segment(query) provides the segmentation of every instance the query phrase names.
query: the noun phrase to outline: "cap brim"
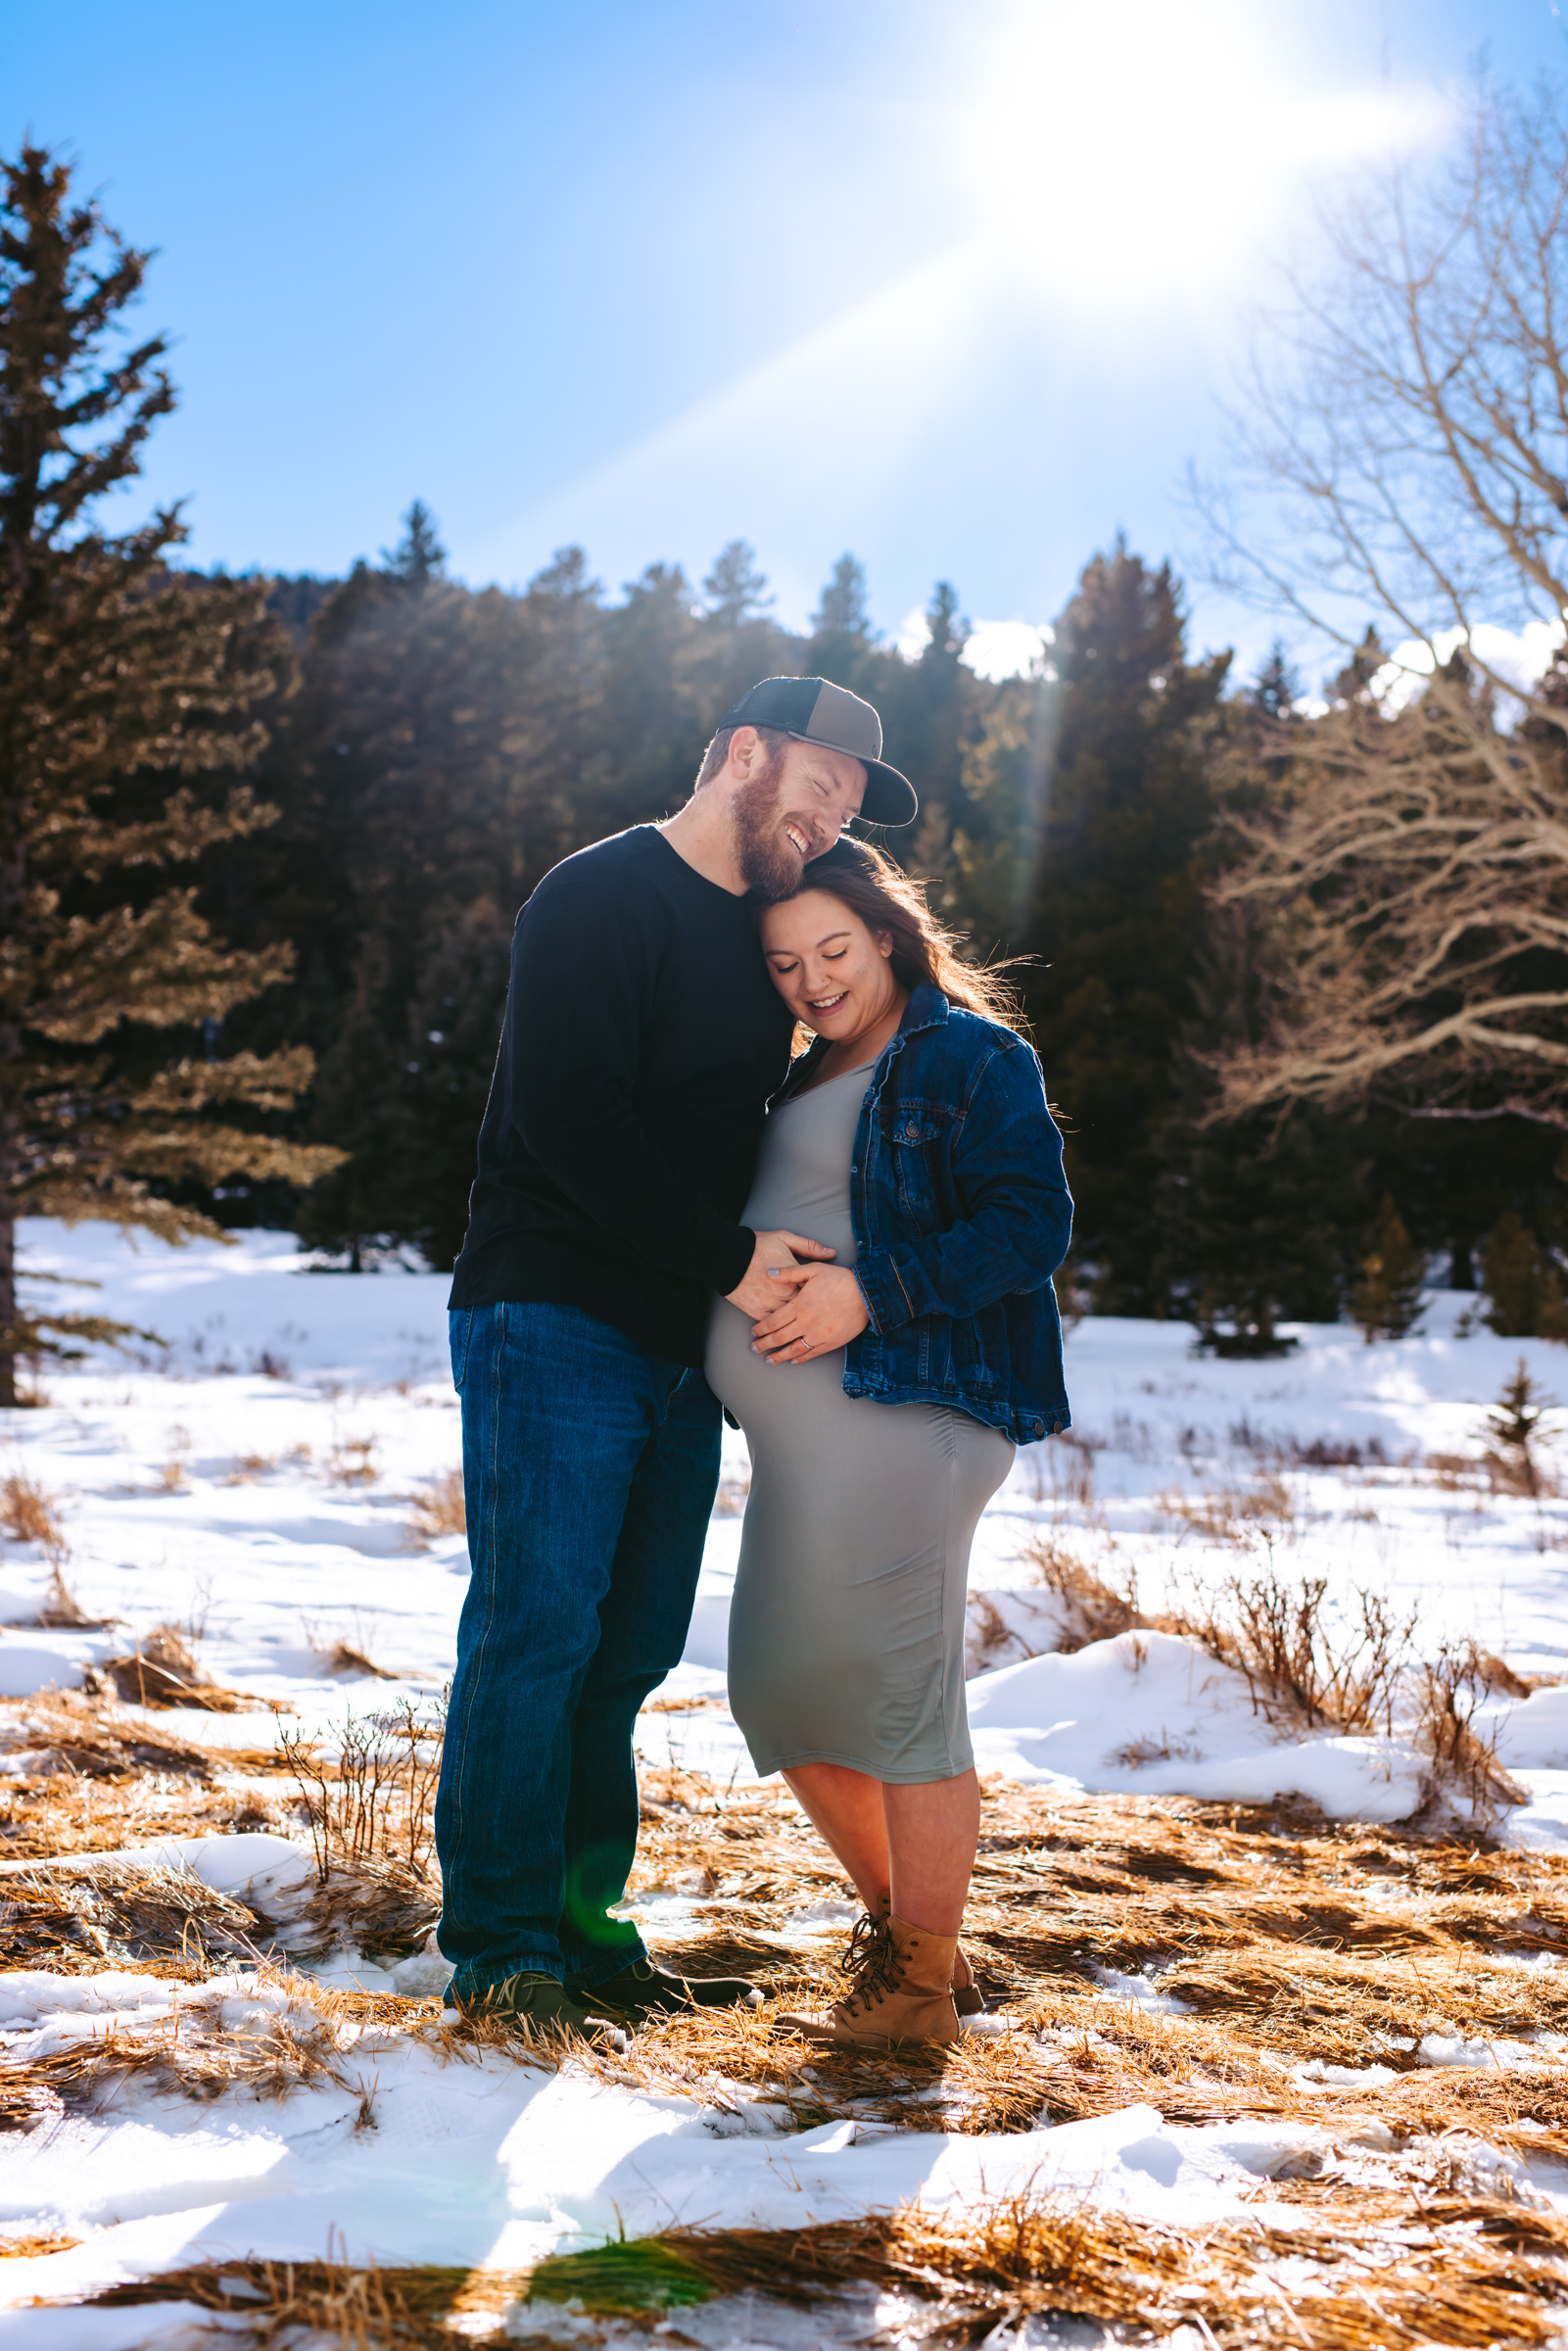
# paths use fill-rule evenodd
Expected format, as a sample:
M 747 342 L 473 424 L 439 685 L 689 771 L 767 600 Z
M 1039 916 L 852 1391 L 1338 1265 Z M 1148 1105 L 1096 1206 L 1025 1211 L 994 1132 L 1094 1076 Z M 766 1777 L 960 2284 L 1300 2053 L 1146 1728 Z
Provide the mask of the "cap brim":
M 919 810 L 918 796 L 912 785 L 899 771 L 882 761 L 871 759 L 847 746 L 822 744 L 818 738 L 784 730 L 795 741 L 814 744 L 859 760 L 866 773 L 867 781 L 863 800 L 858 815 L 863 822 L 887 827 L 898 827 L 913 821 Z
M 898 770 L 880 761 L 863 760 L 867 775 L 866 789 L 859 813 L 862 821 L 879 826 L 898 827 L 913 821 L 919 810 L 918 796 L 912 785 Z

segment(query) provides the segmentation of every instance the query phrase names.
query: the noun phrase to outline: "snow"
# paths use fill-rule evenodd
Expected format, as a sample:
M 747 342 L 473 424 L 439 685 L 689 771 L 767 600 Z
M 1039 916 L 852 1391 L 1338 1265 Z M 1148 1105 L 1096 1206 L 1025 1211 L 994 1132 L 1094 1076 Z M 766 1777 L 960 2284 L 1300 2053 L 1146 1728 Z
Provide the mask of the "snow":
M 1400 1739 L 1280 1738 L 1237 1676 L 1178 1635 L 1142 1633 L 1054 1655 L 1067 1619 L 1020 1551 L 1044 1531 L 1156 1611 L 1271 1559 L 1284 1576 L 1323 1575 L 1328 1618 L 1349 1623 L 1361 1588 L 1416 1618 L 1421 1652 L 1470 1636 L 1531 1676 L 1568 1671 L 1568 1509 L 1423 1468 L 1429 1455 L 1479 1461 L 1485 1411 L 1521 1356 L 1545 1391 L 1564 1388 L 1562 1352 L 1546 1343 L 1453 1335 L 1467 1301 L 1440 1295 L 1416 1336 L 1368 1348 L 1345 1326 L 1303 1327 L 1297 1353 L 1262 1365 L 1199 1361 L 1182 1324 L 1090 1319 L 1068 1341 L 1074 1439 L 1024 1449 L 981 1524 L 973 1572 L 971 1716 L 981 1768 L 1063 1790 L 1130 1790 L 1249 1801 L 1304 1796 L 1332 1816 L 1400 1819 L 1422 1799 L 1420 1761 Z M 276 1701 L 316 1733 L 356 1709 L 437 1691 L 451 1675 L 468 1558 L 460 1535 L 419 1544 L 408 1526 L 416 1499 L 460 1463 L 459 1416 L 445 1365 L 445 1276 L 391 1271 L 356 1276 L 317 1270 L 290 1236 L 260 1232 L 175 1251 L 95 1226 L 24 1225 L 25 1251 L 37 1269 L 98 1283 L 92 1308 L 159 1331 L 168 1347 L 47 1372 L 48 1408 L 12 1416 L 8 1451 L 62 1501 L 71 1583 L 86 1613 L 120 1620 L 99 1632 L 27 1627 L 47 1594 L 48 1564 L 34 1547 L 6 1546 L 0 1578 L 0 1696 L 78 1684 L 84 1671 L 165 1619 L 199 1629 L 206 1670 L 257 1703 L 256 1715 L 192 1718 L 203 1741 L 270 1746 Z M 668 1691 L 721 1702 L 690 1713 L 644 1716 L 642 1751 L 745 1785 L 753 1774 L 723 1699 L 725 1647 L 747 1467 L 742 1440 L 727 1433 L 726 1473 L 685 1657 Z M 1533 1797 L 1507 1829 L 1525 1846 L 1568 1849 L 1568 1686 L 1484 1706 L 1476 1722 Z M 385 1679 L 326 1666 L 339 1645 L 367 1656 Z M 1360 1465 L 1311 1465 L 1355 1448 Z
M 485 2050 L 454 2059 L 428 2041 L 368 2027 L 349 2034 L 332 2082 L 299 2087 L 280 2104 L 235 2088 L 198 2106 L 128 2080 L 107 2113 L 64 2120 L 23 2141 L 0 2183 L 0 2222 L 84 2237 L 74 2250 L 6 2263 L 0 2346 L 79 2342 L 54 2316 L 16 2309 L 32 2295 L 82 2296 L 116 2280 L 204 2259 L 321 2257 L 330 2226 L 351 2261 L 457 2263 L 520 2269 L 547 2252 L 677 2226 L 783 2228 L 920 2203 L 932 2211 L 1029 2192 L 1065 2192 L 1156 2220 L 1198 2224 L 1232 2215 L 1288 2153 L 1317 2143 L 1313 2131 L 1250 2122 L 1201 2128 L 1170 2127 L 1146 2104 L 1061 2127 L 1006 2136 L 913 2134 L 851 2119 L 794 2133 L 765 2099 L 718 2111 L 690 2099 L 607 2087 L 571 2064 L 555 2075 Z M 21 1971 L 2 1981 L 0 2035 L 13 2059 L 47 2055 L 90 2031 L 128 2038 L 205 2019 L 236 2039 L 299 2009 L 286 1989 L 238 1974 L 194 1989 L 125 1972 L 76 1979 Z
M 1260 1366 L 1197 1360 L 1183 1325 L 1089 1319 L 1068 1341 L 1074 1439 L 1024 1449 L 982 1523 L 973 1571 L 970 1707 L 980 1769 L 1059 1790 L 1184 1794 L 1244 1802 L 1304 1796 L 1333 1816 L 1398 1820 L 1422 1800 L 1420 1761 L 1403 1739 L 1282 1736 L 1239 1675 L 1183 1635 L 1135 1630 L 1064 1654 L 1067 1607 L 1040 1583 L 1025 1547 L 1047 1537 L 1155 1611 L 1262 1566 L 1325 1579 L 1328 1617 L 1348 1626 L 1363 1589 L 1415 1617 L 1417 1654 L 1471 1636 L 1526 1676 L 1568 1675 L 1568 1504 L 1502 1493 L 1429 1457 L 1480 1462 L 1483 1415 L 1521 1356 L 1544 1390 L 1568 1393 L 1568 1356 L 1549 1345 L 1454 1332 L 1466 1300 L 1439 1296 L 1412 1338 L 1369 1348 L 1346 1327 L 1301 1328 L 1295 1354 Z M 236 1715 L 159 1711 L 160 1728 L 238 1751 L 274 1745 L 280 1704 L 307 1733 L 442 1687 L 451 1674 L 468 1561 L 461 1535 L 420 1542 L 409 1527 L 415 1501 L 460 1463 L 460 1420 L 445 1368 L 445 1276 L 318 1272 L 288 1235 L 182 1249 L 34 1223 L 23 1234 L 33 1266 L 101 1283 L 82 1303 L 162 1333 L 169 1347 L 45 1369 L 46 1403 L 0 1424 L 0 1474 L 22 1469 L 57 1500 L 70 1588 L 102 1629 L 37 1628 L 53 1565 L 38 1545 L 0 1545 L 0 1697 L 70 1686 L 166 1620 L 183 1625 L 211 1677 L 252 1702 Z M 783 2227 L 919 2200 L 933 2207 L 1051 2186 L 1163 2221 L 1265 2212 L 1258 2183 L 1312 2136 L 1287 2126 L 1171 2127 L 1148 2107 L 1014 2136 L 919 2135 L 856 2122 L 793 2134 L 780 2111 L 740 2098 L 734 2111 L 617 2087 L 368 2027 L 329 2080 L 266 2104 L 238 2087 L 199 2104 L 130 2078 L 107 2105 L 12 2143 L 0 2184 L 0 2224 L 85 2236 L 76 2250 L 3 2264 L 0 2351 L 174 2341 L 185 2322 L 170 2311 L 34 2311 L 22 2305 L 212 2256 L 321 2257 L 334 2230 L 350 2258 L 522 2266 L 545 2252 L 675 2224 Z M 663 1695 L 710 1703 L 642 1716 L 641 1751 L 743 1785 L 754 1776 L 723 1698 L 725 1642 L 747 1463 L 732 1433 L 689 1645 Z M 298 1995 L 239 1975 L 196 1988 L 113 1970 L 97 1976 L 0 1976 L 0 2041 L 18 2057 L 108 2032 L 166 2031 L 175 2007 L 229 2002 L 234 2027 Z M 1530 1795 L 1504 1831 L 1523 1845 L 1568 1851 L 1568 1684 L 1489 1703 L 1477 1720 Z M 309 1879 L 309 1853 L 290 1839 L 255 1834 L 161 1840 L 126 1857 L 183 1869 L 281 1915 Z M 385 1971 L 340 1951 L 320 1975 L 417 1992 L 441 1990 L 446 1966 L 428 1953 Z M 1416 2054 L 1428 2064 L 1540 2065 L 1541 2045 L 1427 2040 Z M 1157 2014 L 1173 2005 L 1150 1975 L 1107 1979 L 1105 1989 Z M 679 1925 L 703 1890 L 679 1888 L 641 1898 L 642 1916 Z M 843 1905 L 820 1904 L 781 1930 L 795 1938 L 841 1927 Z M 380 1670 L 332 1670 L 341 1643 Z M 373 2087 L 374 2127 L 358 2129 L 363 2083 Z

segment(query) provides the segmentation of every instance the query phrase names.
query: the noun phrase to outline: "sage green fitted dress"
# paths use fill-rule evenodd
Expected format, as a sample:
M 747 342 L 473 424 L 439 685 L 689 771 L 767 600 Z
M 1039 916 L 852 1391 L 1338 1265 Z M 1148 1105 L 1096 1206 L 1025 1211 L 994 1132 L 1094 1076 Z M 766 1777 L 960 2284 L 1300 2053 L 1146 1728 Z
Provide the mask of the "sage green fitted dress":
M 751 1350 L 750 1318 L 720 1299 L 712 1307 L 706 1361 L 708 1382 L 744 1430 L 753 1465 L 728 1637 L 730 1703 L 761 1775 L 812 1761 L 833 1761 L 888 1783 L 923 1783 L 961 1775 L 973 1762 L 965 1703 L 964 1648 L 969 1557 L 979 1514 L 1008 1474 L 1015 1450 L 1009 1438 L 959 1411 L 926 1404 L 889 1405 L 844 1395 L 841 1349 L 800 1366 L 773 1366 Z M 772 1111 L 742 1222 L 755 1229 L 786 1228 L 833 1245 L 838 1266 L 855 1265 L 849 1173 L 859 1115 L 872 1073 L 869 1065 L 813 1087 Z

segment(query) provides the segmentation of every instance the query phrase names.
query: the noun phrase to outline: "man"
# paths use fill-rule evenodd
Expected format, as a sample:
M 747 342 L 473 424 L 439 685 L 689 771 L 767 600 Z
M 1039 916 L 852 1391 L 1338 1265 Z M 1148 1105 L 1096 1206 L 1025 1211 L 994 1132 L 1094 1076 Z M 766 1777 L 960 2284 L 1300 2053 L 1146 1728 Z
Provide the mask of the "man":
M 546 2030 L 614 2034 L 652 2011 L 755 1998 L 741 1980 L 688 1982 L 653 1967 L 634 1924 L 606 1915 L 623 1895 L 639 1828 L 632 1733 L 640 1703 L 682 1655 L 719 1470 L 720 1412 L 701 1372 L 710 1293 L 760 1318 L 792 1292 L 797 1265 L 833 1254 L 809 1236 L 739 1225 L 766 1103 L 787 1069 L 792 1021 L 767 975 L 745 900 L 786 895 L 854 816 L 900 825 L 917 813 L 908 780 L 880 761 L 880 718 L 860 698 L 820 679 L 766 679 L 733 705 L 708 747 L 689 802 L 664 825 L 638 827 L 569 857 L 543 880 L 518 919 L 503 1028 L 451 1305 L 453 1376 L 461 1397 L 471 1586 L 462 1611 L 436 1820 L 446 1897 L 439 1945 L 455 1964 L 454 2000 Z

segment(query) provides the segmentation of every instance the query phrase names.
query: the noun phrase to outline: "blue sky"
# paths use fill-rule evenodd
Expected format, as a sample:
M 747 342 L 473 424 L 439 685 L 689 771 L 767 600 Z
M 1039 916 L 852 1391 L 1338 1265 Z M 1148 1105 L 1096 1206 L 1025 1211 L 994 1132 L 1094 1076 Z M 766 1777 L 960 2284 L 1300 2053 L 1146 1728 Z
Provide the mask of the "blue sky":
M 1561 17 L 1543 0 L 578 0 L 563 10 L 525 0 L 263 0 L 243 9 L 197 0 L 80 0 L 71 8 L 0 4 L 0 132 L 65 147 L 126 235 L 160 249 L 142 318 L 173 332 L 181 408 L 153 444 L 148 491 L 188 500 L 197 561 L 330 573 L 391 542 L 412 495 L 433 506 L 460 576 L 517 584 L 574 539 L 612 589 L 657 558 L 700 576 L 724 540 L 750 538 L 789 623 L 802 621 L 834 558 L 848 547 L 866 561 L 876 621 L 894 638 L 942 576 L 978 619 L 1042 621 L 1061 606 L 1083 560 L 1119 529 L 1149 557 L 1172 553 L 1191 577 L 1195 639 L 1259 655 L 1272 624 L 1230 608 L 1198 583 L 1199 543 L 1177 497 L 1187 459 L 1224 460 L 1216 399 L 1270 254 L 1302 224 L 1309 176 L 1354 167 L 1394 133 L 1434 148 L 1480 49 L 1500 78 L 1568 69 Z

